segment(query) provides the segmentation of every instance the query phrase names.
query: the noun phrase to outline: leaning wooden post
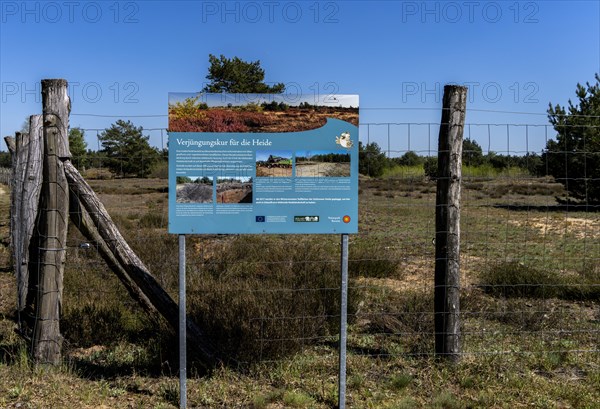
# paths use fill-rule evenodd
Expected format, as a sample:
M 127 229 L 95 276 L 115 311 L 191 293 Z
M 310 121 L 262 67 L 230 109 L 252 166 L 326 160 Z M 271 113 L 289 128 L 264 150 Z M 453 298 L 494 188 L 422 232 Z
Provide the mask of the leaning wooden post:
M 69 208 L 69 189 L 64 170 L 64 161 L 70 157 L 68 138 L 68 129 L 70 104 L 67 92 L 67 81 L 62 79 L 42 80 L 43 128 L 44 143 L 43 177 L 38 226 L 39 236 L 39 281 L 36 304 L 35 328 L 33 334 L 33 355 L 36 363 L 49 364 L 60 364 L 61 352 L 60 318 L 62 303 L 63 280 Z
M 138 289 L 133 289 L 146 300 L 164 317 L 174 330 L 177 330 L 179 323 L 179 311 L 178 306 L 150 273 L 148 269 L 133 251 L 124 239 L 97 196 L 70 161 L 66 161 L 65 170 L 74 199 L 84 208 L 104 243 L 114 259 L 122 268 L 128 277 L 126 282 L 137 285 Z M 189 343 L 194 345 L 194 353 L 200 357 L 206 368 L 213 368 L 222 361 L 216 348 L 208 337 L 207 333 L 192 320 L 186 319 L 187 336 Z M 138 300 L 142 298 L 134 295 Z
M 445 357 L 455 362 L 459 360 L 461 351 L 460 338 L 460 306 L 459 302 L 460 290 L 460 195 L 463 133 L 466 110 L 467 87 L 447 85 L 444 87 L 443 108 L 439 135 L 438 156 L 438 171 L 436 203 L 436 243 L 434 309 L 435 317 L 435 351 L 436 355 Z

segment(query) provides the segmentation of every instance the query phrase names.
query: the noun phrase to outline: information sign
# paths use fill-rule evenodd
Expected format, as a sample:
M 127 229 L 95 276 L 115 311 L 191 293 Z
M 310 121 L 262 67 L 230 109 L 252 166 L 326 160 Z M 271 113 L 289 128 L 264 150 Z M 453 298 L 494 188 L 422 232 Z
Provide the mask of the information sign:
M 169 94 L 169 233 L 181 234 L 333 233 L 337 234 L 356 233 L 358 229 L 358 97 L 349 95 L 319 96 L 293 102 L 286 101 L 284 95 L 182 94 Z

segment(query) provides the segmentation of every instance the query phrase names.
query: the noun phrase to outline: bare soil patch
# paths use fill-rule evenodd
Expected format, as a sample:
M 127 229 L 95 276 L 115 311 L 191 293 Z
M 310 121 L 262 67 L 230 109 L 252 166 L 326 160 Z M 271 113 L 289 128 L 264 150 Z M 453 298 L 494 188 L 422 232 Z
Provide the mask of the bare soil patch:
M 224 183 L 218 185 L 217 190 L 217 203 L 252 203 L 252 184 L 248 183 Z
M 256 177 L 292 177 L 292 167 L 285 168 L 275 167 L 257 166 L 256 169 Z
M 350 177 L 350 163 L 303 163 L 296 165 L 296 177 Z
M 508 223 L 520 227 L 528 227 L 537 230 L 543 235 L 557 235 L 555 236 L 570 235 L 580 239 L 590 239 L 595 240 L 600 238 L 600 219 L 594 219 L 574 217 L 566 217 L 562 218 L 550 217 L 533 217 L 524 221 L 518 220 L 509 220 Z

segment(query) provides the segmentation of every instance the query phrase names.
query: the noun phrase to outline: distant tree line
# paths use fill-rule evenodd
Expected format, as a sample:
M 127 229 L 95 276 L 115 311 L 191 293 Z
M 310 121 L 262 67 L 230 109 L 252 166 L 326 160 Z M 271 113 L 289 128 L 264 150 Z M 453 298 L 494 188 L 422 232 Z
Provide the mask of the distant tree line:
M 249 183 L 250 185 L 253 181 L 252 178 L 248 178 L 248 180 L 244 182 L 241 181 L 240 179 L 231 177 L 233 178 L 220 178 L 218 179 L 218 183 Z
M 575 203 L 600 204 L 600 74 L 595 74 L 595 83 L 577 84 L 576 91 L 578 102 L 574 103 L 569 99 L 567 108 L 558 104 L 554 106 L 550 103 L 547 111 L 549 122 L 557 133 L 556 140 L 549 139 L 541 155 L 534 153 L 528 153 L 522 156 L 506 155 L 490 152 L 484 155 L 480 145 L 475 141 L 464 138 L 462 158 L 464 165 L 476 167 L 485 166 L 500 170 L 516 167 L 526 170 L 533 176 L 552 176 L 559 183 L 564 185 L 569 194 L 568 200 Z M 387 168 L 397 166 L 423 166 L 425 175 L 431 178 L 437 178 L 437 157 L 422 157 L 413 152 L 407 152 L 399 158 L 388 158 L 375 142 L 364 145 L 359 143 L 359 171 L 363 174 L 376 177 L 381 176 Z
M 364 145 L 359 142 L 359 173 L 377 178 L 385 173 L 386 168 L 392 168 L 396 166 L 423 166 L 425 175 L 433 179 L 437 178 L 437 157 L 421 156 L 413 151 L 408 151 L 399 157 L 388 158 L 375 141 Z M 494 152 L 484 154 L 480 145 L 476 142 L 467 138 L 463 142 L 463 149 L 462 156 L 463 166 L 477 167 L 488 166 L 496 170 L 500 171 L 515 167 L 522 168 L 534 176 L 545 176 L 545 168 L 542 156 L 535 153 L 528 153 L 523 156 L 498 154 Z
M 311 161 L 316 162 L 339 163 L 350 163 L 351 159 L 349 153 L 345 154 L 331 153 L 326 154 L 319 154 L 308 157 L 296 157 L 296 162 L 304 162 Z

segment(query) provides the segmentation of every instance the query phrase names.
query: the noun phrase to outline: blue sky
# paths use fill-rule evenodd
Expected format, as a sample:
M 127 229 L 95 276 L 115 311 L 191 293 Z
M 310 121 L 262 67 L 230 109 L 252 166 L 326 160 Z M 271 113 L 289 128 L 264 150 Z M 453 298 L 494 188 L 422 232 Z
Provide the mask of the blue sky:
M 306 95 L 317 93 L 359 94 L 362 123 L 413 123 L 414 125 L 360 125 L 361 140 L 375 140 L 387 150 L 401 152 L 409 148 L 428 152 L 436 146 L 437 130 L 426 124 L 439 122 L 443 85 L 450 82 L 470 85 L 467 122 L 473 124 L 469 130 L 485 149 L 515 151 L 540 150 L 549 131 L 544 127 L 510 127 L 486 124 L 547 124 L 545 113 L 549 102 L 566 104 L 579 82 L 593 81 L 595 73 L 600 71 L 600 6 L 598 1 L 428 1 L 238 1 L 122 1 L 29 2 L 0 0 L 0 79 L 1 85 L 0 136 L 13 135 L 28 115 L 41 112 L 40 79 L 65 77 L 69 82 L 73 108 L 70 126 L 84 127 L 89 148 L 97 149 L 96 131 L 124 117 L 148 130 L 153 145 L 166 145 L 167 110 L 168 92 L 196 92 L 202 88 L 207 73 L 209 53 L 261 61 L 268 82 L 285 82 L 290 93 Z

